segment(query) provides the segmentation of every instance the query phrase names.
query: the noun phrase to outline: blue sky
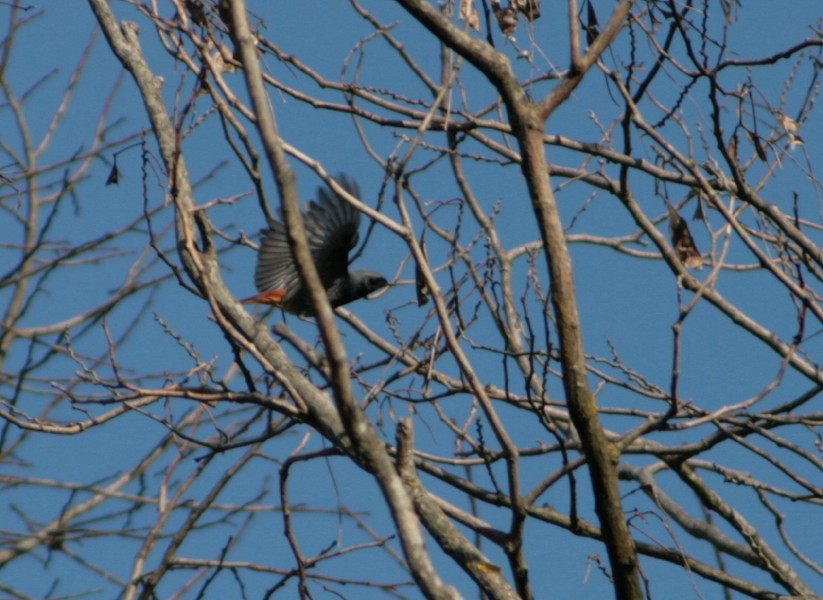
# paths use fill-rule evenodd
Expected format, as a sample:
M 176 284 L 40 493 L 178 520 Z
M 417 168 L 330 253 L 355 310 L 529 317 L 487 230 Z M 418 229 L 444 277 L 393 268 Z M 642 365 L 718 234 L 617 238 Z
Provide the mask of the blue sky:
M 572 250 L 587 352 L 608 357 L 611 343 L 625 364 L 667 390 L 672 358 L 672 325 L 677 317 L 679 289 L 663 262 L 625 258 L 606 248 L 576 242 Z M 704 302 L 688 317 L 683 333 L 681 396 L 707 408 L 736 403 L 758 392 L 777 375 L 780 359 Z M 15 45 L 7 76 L 19 95 L 55 67 L 25 105 L 34 139 L 43 137 L 68 78 L 95 26 L 86 4 L 50 1 Z M 0 464 L 4 473 L 85 482 L 113 476 L 138 460 L 165 429 L 145 416 L 135 414 L 79 436 L 51 436 L 26 444 L 24 459 L 36 468 Z M 154 297 L 138 329 L 117 352 L 124 369 L 162 374 L 192 366 L 183 349 L 166 334 L 154 314 L 216 365 L 219 377 L 228 374 L 233 356 L 203 302 L 171 283 Z M 117 156 L 122 178 L 119 186 L 103 186 L 111 165 L 97 160 L 72 199 L 62 204 L 51 235 L 72 245 L 95 237 L 141 216 L 145 186 L 151 207 L 163 204 L 162 178 L 155 157 L 142 165 L 138 146 Z M 253 7 L 282 47 L 331 79 L 341 75 L 344 60 L 371 30 L 343 3 L 307 2 L 258 3 Z M 195 129 L 183 145 L 187 162 L 201 203 L 244 195 L 239 201 L 208 212 L 214 223 L 231 235 L 255 235 L 264 223 L 249 183 L 221 140 L 222 130 L 202 100 L 187 123 Z M 383 170 L 366 154 L 350 120 L 312 108 L 274 92 L 271 99 L 284 139 L 323 163 L 330 172 L 348 172 L 359 180 L 365 203 L 376 205 Z M 611 588 L 587 557 L 606 554 L 600 545 L 541 524 L 528 534 L 536 596 L 603 598 Z M 148 244 L 144 225 L 126 237 L 130 254 L 53 276 L 20 325 L 30 327 L 54 323 L 99 302 L 123 281 L 126 271 Z M 821 17 L 819 1 L 748 1 L 738 11 L 729 46 L 743 58 L 759 58 L 811 35 L 811 25 Z M 297 466 L 290 490 L 293 500 L 331 510 L 339 503 L 371 514 L 385 536 L 392 533 L 378 491 L 371 479 L 339 457 Z M 99 33 L 87 66 L 44 162 L 84 149 L 106 99 L 122 73 Z M 501 202 L 497 228 L 507 248 L 539 239 L 524 184 L 517 169 L 479 162 L 470 166 L 472 182 L 486 209 Z M 596 143 L 601 135 L 593 113 L 607 125 L 620 112 L 601 75 L 593 72 L 549 121 L 546 132 Z M 717 289 L 786 337 L 796 328 L 786 292 L 759 273 L 722 271 Z M 634 231 L 634 225 L 614 198 L 575 183 L 557 192 L 566 223 L 579 214 L 569 234 L 615 235 Z M 271 460 L 254 460 L 220 500 L 247 502 L 261 489 L 270 490 L 261 502 L 269 507 L 278 503 L 276 459 L 282 459 L 299 444 L 303 429 L 267 442 L 262 452 Z M 370 40 L 363 55 L 351 54 L 364 84 L 421 94 L 421 89 L 378 41 Z M 260 556 L 283 556 L 283 565 L 291 565 L 279 512 L 257 512 L 233 560 L 259 560 Z M 367 6 L 403 40 L 433 75 L 438 73 L 439 44 L 392 3 L 370 2 Z M 804 218 L 821 222 L 821 192 L 789 163 L 761 193 L 785 209 L 795 191 L 801 195 Z M 339 539 L 346 545 L 369 537 L 333 511 L 299 520 L 308 555 Z M 164 89 L 169 107 L 184 105 L 192 83 L 159 47 L 155 33 L 143 22 L 141 39 L 151 66 L 166 78 Z M 546 3 L 534 34 L 551 63 L 562 68 L 567 63 L 565 3 Z M 378 227 L 357 265 L 394 277 L 407 251 L 399 239 Z M 130 136 L 146 127 L 145 113 L 128 76 L 114 93 L 112 118 L 121 119 L 108 139 Z M 15 518 L 11 504 L 20 504 L 34 517 L 49 520 L 66 497 L 61 492 L 20 488 L 4 491 L 3 520 Z M 228 246 L 221 263 L 223 277 L 239 299 L 252 294 L 255 255 L 250 248 Z M 376 300 L 354 304 L 352 310 L 384 336 L 391 337 L 384 311 L 413 302 L 414 287 L 400 284 Z M 645 558 L 655 597 L 691 598 L 697 595 L 684 572 Z M 31 556 L 0 575 L 0 581 L 41 598 L 50 579 L 31 585 L 44 565 Z M 413 181 L 424 201 L 444 201 L 459 195 L 443 164 Z M 755 85 L 776 107 L 795 63 L 788 61 L 755 72 Z M 523 447 L 552 442 L 528 413 L 501 408 Z M 26 407 L 34 415 L 53 391 L 47 381 L 71 379 L 79 366 L 62 359 L 43 378 Z M 822 156 L 820 111 L 802 129 L 805 145 L 791 157 L 801 166 Z M 491 88 L 467 65 L 461 76 L 474 111 L 492 101 Z M 448 455 L 450 441 L 427 431 L 426 419 L 437 420 L 430 410 L 421 408 L 417 434 L 421 449 Z M 203 548 L 184 546 L 183 552 L 213 557 L 243 522 L 240 516 L 221 526 Z M 392 132 L 365 124 L 374 151 L 384 158 L 407 147 Z M 324 572 L 373 576 L 368 558 L 373 552 L 342 557 Z M 764 399 L 764 407 L 783 403 L 810 387 L 811 383 L 791 372 L 777 392 Z M 132 297 L 108 323 L 115 337 L 127 331 L 147 296 Z M 559 466 L 559 457 L 526 460 L 523 475 L 532 484 Z M 503 385 L 498 357 L 478 351 L 474 364 L 492 384 Z M 64 580 L 59 593 L 72 593 L 72 561 L 56 552 L 48 570 Z M 192 494 L 202 493 L 243 451 L 217 458 Z M 116 564 L 124 546 L 111 539 L 94 547 L 90 554 L 102 564 Z M 639 201 L 650 215 L 663 216 L 666 207 L 650 185 L 638 180 L 634 189 L 649 194 Z M 763 468 L 751 453 L 723 450 L 722 460 L 744 471 Z M 796 539 L 812 554 L 821 534 L 819 517 L 809 515 L 806 528 Z M 295 161 L 301 196 L 310 199 L 320 182 Z M 623 406 L 636 400 L 612 386 L 598 396 L 602 406 Z M 563 166 L 578 167 L 582 156 L 548 146 L 548 160 Z M 349 357 L 370 356 L 370 347 L 344 326 Z M 444 577 L 467 590 L 466 577 L 441 556 L 437 561 Z M 369 414 L 385 420 L 385 439 L 393 441 L 389 402 L 377 402 Z M 568 504 L 566 483 L 547 492 L 545 502 L 563 511 Z M 538 56 L 533 66 L 515 60 L 519 75 L 525 78 L 550 69 Z M 104 339 L 99 330 L 78 341 L 80 351 L 98 352 Z M 650 515 L 640 527 L 670 544 L 664 525 Z M 421 321 L 420 311 L 413 305 L 398 311 L 408 332 Z M 0 112 L 4 143 L 19 143 L 7 110 Z M 291 70 L 271 59 L 272 74 L 288 84 L 299 80 Z M 313 342 L 315 325 L 288 318 L 289 327 Z M 19 244 L 19 227 L 0 218 L 0 236 Z M 154 414 L 171 418 L 187 409 L 184 401 L 173 401 Z M 247 596 L 259 598 L 272 582 L 270 576 L 258 576 Z M 706 230 L 690 221 L 699 248 L 706 254 L 710 246 Z M 823 335 L 803 344 L 810 357 L 823 356 Z M 686 101 L 684 120 L 697 119 L 708 107 Z M 508 514 L 483 510 L 481 516 L 504 528 Z M 160 463 L 151 470 L 146 489 L 155 489 L 164 472 Z M 752 258 L 736 244 L 729 262 L 753 263 Z M 63 404 L 52 416 L 70 420 L 83 417 Z M 120 18 L 139 18 L 124 2 L 113 4 Z M 172 222 L 168 209 L 153 221 L 158 233 Z M 443 403 L 456 414 L 465 413 L 465 397 Z M 10 353 L 5 370 L 18 369 L 26 357 Z M 197 467 L 190 456 L 174 475 L 181 478 Z M 704 598 L 720 598 L 716 588 L 697 582 Z M 621 417 L 609 417 L 605 424 L 620 431 L 628 425 Z M 445 247 L 432 244 L 432 263 L 444 260 Z M 226 77 L 242 97 L 241 74 Z M 429 155 L 419 151 L 410 166 L 421 167 Z M 413 275 L 410 262 L 398 278 L 407 284 Z M 172 249 L 171 230 L 166 230 L 160 246 Z M 388 580 L 403 580 L 398 568 L 384 573 Z M 327 446 L 314 434 L 308 447 L 319 449 Z M 649 140 L 638 140 L 638 154 L 650 151 Z M 803 96 L 794 90 L 787 106 L 795 107 Z M 528 47 L 528 38 L 521 26 L 517 43 Z M 698 542 L 681 540 L 688 548 L 705 552 Z M 158 263 L 149 271 L 158 276 L 169 271 Z M 221 593 L 235 593 L 231 583 L 220 582 Z M 544 261 L 538 260 L 542 283 L 547 290 Z M 340 95 L 318 90 L 322 96 L 340 103 Z M 384 597 L 359 590 L 352 598 Z M 603 21 L 611 2 L 598 2 Z M 619 54 L 628 42 L 624 34 L 614 49 Z M 427 141 L 442 145 L 444 137 L 433 134 Z M 551 83 L 534 88 L 535 95 L 547 92 Z M 670 577 L 684 594 L 667 589 Z M 435 492 L 442 488 L 435 480 L 425 480 Z M 269 201 L 276 206 L 273 186 L 268 186 Z M 481 345 L 485 334 L 481 327 L 474 336 Z M 157 157 L 150 135 L 145 147 Z M 479 468 L 475 476 L 486 484 L 486 474 Z M 445 208 L 443 222 L 457 215 Z M 812 582 L 808 568 L 794 564 Z M 560 395 L 557 377 L 549 388 Z M 660 408 L 647 400 L 640 409 Z M 810 433 L 796 442 L 812 444 Z M 389 201 L 386 213 L 397 217 Z

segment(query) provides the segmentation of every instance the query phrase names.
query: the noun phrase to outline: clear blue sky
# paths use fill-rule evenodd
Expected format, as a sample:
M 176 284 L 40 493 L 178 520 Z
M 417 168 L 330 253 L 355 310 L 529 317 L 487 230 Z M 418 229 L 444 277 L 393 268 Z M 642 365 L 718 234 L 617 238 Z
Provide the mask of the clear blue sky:
M 579 244 L 573 250 L 587 352 L 607 356 L 612 342 L 626 365 L 667 389 L 671 363 L 672 325 L 677 315 L 677 290 L 664 264 L 624 259 L 607 249 Z M 681 395 L 707 408 L 738 402 L 761 390 L 778 373 L 779 360 L 706 305 L 691 314 L 685 329 Z M 35 140 L 44 134 L 69 75 L 96 25 L 85 2 L 46 2 L 44 12 L 15 45 L 8 75 L 18 95 L 54 67 L 60 70 L 36 92 L 26 109 Z M 27 445 L 25 459 L 37 468 L 0 465 L 4 473 L 86 482 L 113 475 L 148 450 L 142 441 L 160 436 L 161 426 L 137 414 L 79 436 L 45 437 Z M 370 29 L 352 16 L 348 4 L 314 1 L 257 3 L 254 10 L 269 24 L 269 34 L 288 51 L 332 79 L 341 72 L 344 58 Z M 364 151 L 349 120 L 324 113 L 273 93 L 272 100 L 284 138 L 323 163 L 330 172 L 346 171 L 359 178 L 364 200 L 374 206 L 383 173 Z M 143 195 L 139 147 L 118 157 L 123 182 L 115 188 L 102 185 L 111 166 L 98 160 L 71 205 L 62 205 L 53 236 L 75 243 L 91 239 L 140 215 Z M 587 576 L 587 556 L 606 553 L 600 545 L 545 526 L 536 528 L 528 540 L 536 597 L 606 598 L 611 588 L 594 566 Z M 786 2 L 746 1 L 730 44 L 745 59 L 764 56 L 812 34 L 811 25 L 823 15 L 819 0 Z M 88 65 L 45 163 L 83 148 L 109 91 L 121 75 L 119 65 L 99 34 Z M 28 327 L 56 322 L 98 302 L 124 278 L 133 255 L 52 278 L 52 296 L 39 298 L 21 325 Z M 340 458 L 304 466 L 290 489 L 294 501 L 332 508 L 339 502 L 352 509 L 383 513 L 373 482 Z M 219 141 L 222 133 L 216 119 L 206 119 L 186 142 L 185 156 L 195 181 L 217 171 L 197 189 L 200 204 L 250 192 L 249 184 Z M 233 357 L 201 301 L 172 284 L 153 300 L 151 309 L 206 358 L 216 357 L 223 376 Z M 497 227 L 509 247 L 538 238 L 525 188 L 516 170 L 480 166 L 473 171 L 472 180 L 487 206 L 503 201 Z M 786 335 L 795 328 L 785 293 L 752 274 L 724 272 L 717 287 L 752 315 Z M 548 124 L 547 132 L 594 142 L 600 137 L 589 113 L 614 115 L 617 110 L 598 73 L 594 73 Z M 123 364 L 143 373 L 178 369 L 187 364 L 185 354 L 150 317 L 118 354 Z M 283 556 L 282 565 L 292 565 L 278 512 L 259 514 L 233 559 L 277 563 L 259 556 Z M 391 3 L 369 2 L 368 6 L 386 23 L 397 23 L 395 31 L 436 75 L 439 47 L 425 31 Z M 634 229 L 615 199 L 601 194 L 568 233 L 613 234 Z M 567 65 L 565 3 L 546 2 L 536 32 L 542 50 L 558 68 Z M 0 521 L 16 520 L 10 505 L 21 504 L 32 517 L 52 519 L 65 496 L 55 491 L 6 490 L 0 503 Z M 821 220 L 820 192 L 793 170 L 763 191 L 769 201 L 785 206 L 794 191 L 803 194 L 805 218 Z M 264 225 L 254 197 L 250 195 L 231 206 L 211 210 L 210 218 L 229 233 L 253 235 Z M 394 276 L 406 251 L 398 239 L 379 229 L 357 265 Z M 697 594 L 683 572 L 644 558 L 655 598 L 694 598 Z M 145 113 L 128 77 L 114 96 L 113 117 L 124 118 L 110 137 L 126 136 L 146 126 Z M 238 298 L 253 294 L 254 253 L 239 247 L 223 256 L 223 275 Z M 339 527 L 335 513 L 305 520 L 301 527 L 316 528 L 316 542 L 305 550 L 310 554 L 331 543 L 340 532 L 345 544 L 368 539 L 348 522 Z M 151 66 L 164 75 L 169 106 L 174 105 L 179 75 L 158 44 L 155 33 L 145 23 L 140 34 Z M 413 301 L 414 288 L 406 284 L 357 309 L 359 315 L 387 336 L 383 310 Z M 33 584 L 43 567 L 34 557 L 20 560 L 0 575 L 0 582 L 38 596 L 47 592 Z M 365 54 L 362 79 L 375 86 L 404 86 L 393 78 L 398 66 L 374 48 Z M 818 110 L 814 122 L 803 124 L 804 149 L 798 151 L 796 161 L 820 161 L 823 124 Z M 425 200 L 445 200 L 459 195 L 450 180 L 424 176 L 414 182 Z M 257 490 L 265 478 L 271 478 L 266 505 L 278 504 L 276 466 L 258 460 L 244 474 Z M 793 65 L 789 61 L 772 69 L 757 86 L 776 104 Z M 524 446 L 550 442 L 544 431 L 522 415 L 508 415 Z M 568 223 L 592 190 L 571 185 L 558 194 Z M 489 90 L 466 66 L 464 79 L 476 109 L 490 100 Z M 780 391 L 766 402 L 781 404 L 810 385 L 791 373 Z M 76 565 L 57 552 L 50 572 L 63 571 L 61 594 L 74 591 L 71 581 Z M 265 454 L 280 458 L 300 443 L 297 431 L 267 444 Z M 99 542 L 92 555 L 103 564 L 114 564 L 121 558 L 116 540 Z M 336 562 L 340 574 L 372 574 L 361 553 Z M 536 460 L 525 475 L 530 485 L 558 466 L 555 457 L 543 464 Z M 377 153 L 387 158 L 399 140 L 371 129 Z M 822 534 L 819 515 L 809 518 L 805 550 L 810 552 Z M 449 454 L 420 422 L 417 434 L 422 448 Z M 302 197 L 311 198 L 318 181 L 296 164 Z M 662 215 L 666 208 L 650 188 L 641 203 L 651 214 Z M 240 519 L 225 527 L 203 555 L 214 557 Z M 19 228 L 0 218 L 0 237 L 19 244 Z M 556 487 L 545 500 L 560 510 L 566 507 L 565 485 Z M 4 110 L 0 122 L 4 144 L 19 143 Z M 466 581 L 445 557 L 437 563 L 447 580 Z M 156 172 L 146 179 L 153 205 L 163 202 Z M 212 480 L 239 457 L 231 454 L 212 466 L 205 479 Z M 237 482 L 220 499 L 241 502 L 251 497 Z M 581 156 L 570 157 L 549 147 L 549 160 L 576 167 Z M 498 360 L 489 358 L 485 376 L 502 386 Z M 351 358 L 369 349 L 351 334 L 346 344 Z M 663 526 L 653 520 L 641 526 L 671 545 Z M 709 240 L 702 227 L 691 225 L 700 249 L 709 252 Z M 613 390 L 599 399 L 604 406 L 622 405 L 626 400 Z M 261 575 L 248 597 L 259 598 L 272 581 Z M 726 459 L 742 470 L 758 467 L 742 451 L 740 458 Z M 65 360 L 52 378 L 71 377 L 78 367 Z M 811 356 L 823 356 L 823 335 L 804 348 Z M 290 327 L 313 340 L 313 325 L 289 321 Z M 124 3 L 112 3 L 121 18 L 137 18 Z M 289 83 L 289 70 L 272 60 L 274 74 Z M 110 322 L 115 334 L 130 326 L 121 316 Z M 706 106 L 685 105 L 685 115 L 705 114 Z M 133 234 L 134 253 L 145 249 L 145 236 Z M 7 369 L 17 368 L 24 357 L 10 356 Z M 602 20 L 613 2 L 599 2 Z M 168 211 L 157 219 L 158 227 L 171 221 Z M 150 490 L 164 474 L 152 471 Z M 66 419 L 82 417 L 65 409 L 59 414 Z M 531 72 L 524 62 L 517 64 L 524 78 Z M 752 258 L 741 252 L 735 259 L 751 264 Z M 678 589 L 665 589 L 667 573 Z M 228 76 L 240 91 L 241 75 Z M 493 522 L 508 515 L 482 514 Z M 413 274 L 408 265 L 400 278 L 408 280 Z M 309 447 L 324 447 L 316 434 Z M 387 440 L 393 440 L 393 426 L 386 426 Z M 162 245 L 173 246 L 169 231 Z M 0 6 L 1 25 L 8 9 Z M 606 425 L 623 428 L 616 418 Z M 373 597 L 360 591 L 350 597 Z M 104 343 L 98 335 L 87 343 Z M 38 411 L 34 400 L 26 410 Z M 521 27 L 520 42 L 528 44 Z M 98 597 L 109 597 L 105 586 Z

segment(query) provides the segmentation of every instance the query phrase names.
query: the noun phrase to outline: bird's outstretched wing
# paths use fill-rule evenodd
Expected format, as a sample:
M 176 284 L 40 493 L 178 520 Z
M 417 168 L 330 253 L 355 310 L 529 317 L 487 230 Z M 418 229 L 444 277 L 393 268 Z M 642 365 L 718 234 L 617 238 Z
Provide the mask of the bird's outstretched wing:
M 300 286 L 299 276 L 293 261 L 284 224 L 278 221 L 270 221 L 268 229 L 264 231 L 264 236 L 261 242 L 255 274 L 255 286 L 259 292 L 279 291 L 282 302 Z
M 348 253 L 357 244 L 360 213 L 336 194 L 322 186 L 318 191 L 318 201 L 310 203 L 304 219 L 310 248 L 323 284 L 327 288 L 336 280 L 348 274 Z M 255 286 L 260 293 L 273 292 L 278 298 L 277 304 L 287 304 L 301 292 L 301 283 L 288 241 L 285 224 L 272 220 L 262 239 L 255 276 Z M 359 197 L 359 190 L 356 182 L 342 173 L 337 179 L 348 192 Z
M 306 229 L 313 256 L 324 287 L 328 288 L 334 281 L 346 277 L 348 271 L 349 253 L 356 245 L 359 239 L 358 230 L 360 222 L 360 213 L 352 206 L 335 193 L 325 188 L 318 188 L 318 202 L 311 202 L 306 217 Z M 359 198 L 359 189 L 356 182 L 341 173 L 336 179 L 349 194 Z

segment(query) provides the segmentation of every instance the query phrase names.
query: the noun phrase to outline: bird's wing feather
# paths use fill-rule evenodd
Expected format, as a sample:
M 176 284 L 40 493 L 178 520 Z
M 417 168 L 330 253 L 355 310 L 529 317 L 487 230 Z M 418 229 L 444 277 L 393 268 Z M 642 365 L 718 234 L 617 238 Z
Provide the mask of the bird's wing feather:
M 338 278 L 345 277 L 348 271 L 348 252 L 357 245 L 360 213 L 336 194 L 325 188 L 318 188 L 318 201 L 310 203 L 304 219 L 309 245 L 324 286 L 327 287 Z M 255 285 L 259 292 L 280 289 L 286 290 L 286 302 L 290 301 L 301 287 L 299 276 L 289 245 L 285 224 L 272 220 L 262 239 L 255 276 Z M 336 178 L 350 194 L 359 197 L 359 190 L 356 182 L 343 173 Z
M 306 218 L 306 229 L 314 259 L 326 287 L 339 278 L 345 277 L 348 272 L 348 255 L 351 249 L 355 247 L 359 239 L 358 231 L 360 220 L 360 214 L 357 210 L 336 194 L 325 188 L 318 188 L 318 201 L 310 203 Z M 359 191 L 357 183 L 342 174 L 337 179 L 350 194 L 359 197 Z
M 300 287 L 299 275 L 293 260 L 287 237 L 285 225 L 277 221 L 271 221 L 268 229 L 264 231 L 264 236 L 261 243 L 255 275 L 255 286 L 259 292 L 280 289 L 286 290 L 286 301 L 288 301 Z

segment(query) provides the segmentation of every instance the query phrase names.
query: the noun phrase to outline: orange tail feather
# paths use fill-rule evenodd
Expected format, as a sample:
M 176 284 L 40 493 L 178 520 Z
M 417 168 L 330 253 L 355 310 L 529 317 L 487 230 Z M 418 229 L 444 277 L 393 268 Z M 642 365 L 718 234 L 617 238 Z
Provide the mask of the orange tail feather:
M 241 303 L 245 305 L 252 304 L 264 304 L 276 307 L 282 308 L 286 294 L 286 290 L 282 289 L 276 289 L 263 292 L 249 298 L 242 300 Z

